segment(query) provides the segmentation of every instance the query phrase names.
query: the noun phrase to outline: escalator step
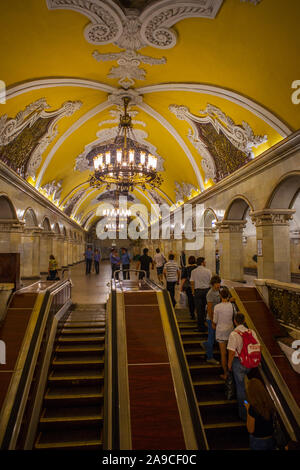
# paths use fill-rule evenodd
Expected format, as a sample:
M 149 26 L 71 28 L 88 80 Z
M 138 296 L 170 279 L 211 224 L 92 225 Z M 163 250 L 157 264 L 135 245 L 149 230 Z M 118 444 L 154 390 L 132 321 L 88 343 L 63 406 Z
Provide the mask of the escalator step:
M 102 437 L 101 432 L 97 429 L 88 429 L 84 428 L 83 430 L 79 429 L 69 430 L 67 433 L 63 430 L 51 430 L 44 431 L 40 433 L 36 442 L 35 447 L 37 449 L 65 449 L 72 448 L 88 450 L 91 449 L 102 449 Z

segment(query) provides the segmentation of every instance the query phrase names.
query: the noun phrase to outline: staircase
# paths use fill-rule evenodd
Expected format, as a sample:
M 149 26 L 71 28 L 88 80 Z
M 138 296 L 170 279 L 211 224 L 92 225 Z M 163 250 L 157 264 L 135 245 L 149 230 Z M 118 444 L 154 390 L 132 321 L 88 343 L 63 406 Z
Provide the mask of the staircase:
M 196 321 L 190 319 L 189 313 L 184 309 L 176 309 L 175 311 L 183 345 L 200 411 L 208 444 L 211 450 L 227 450 L 231 449 L 240 450 L 249 448 L 249 439 L 247 430 L 244 422 L 239 420 L 237 404 L 236 400 L 227 400 L 225 396 L 224 387 L 224 381 L 219 376 L 224 373 L 221 365 L 208 364 L 206 361 L 206 352 L 201 346 L 201 342 L 206 340 L 208 334 L 194 331 L 197 327 Z M 219 346 L 215 344 L 214 358 L 220 362 Z
M 105 305 L 74 305 L 63 326 L 55 344 L 53 357 L 50 365 L 48 379 L 45 391 L 42 413 L 41 414 L 34 449 L 63 449 L 98 450 L 102 449 L 103 443 L 102 435 L 103 425 L 104 360 L 105 348 L 105 322 L 106 316 Z

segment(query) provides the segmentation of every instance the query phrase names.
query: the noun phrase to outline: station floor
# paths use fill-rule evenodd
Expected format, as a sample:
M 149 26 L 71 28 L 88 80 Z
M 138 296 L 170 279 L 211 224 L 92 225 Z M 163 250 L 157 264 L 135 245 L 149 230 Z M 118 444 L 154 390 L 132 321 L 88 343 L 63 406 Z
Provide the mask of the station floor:
M 72 297 L 73 302 L 79 304 L 102 304 L 106 303 L 110 291 L 111 269 L 110 263 L 107 261 L 100 262 L 100 271 L 98 276 L 93 269 L 89 275 L 85 275 L 85 263 L 81 263 L 74 266 L 70 267 L 69 274 L 73 284 Z M 222 280 L 222 284 L 230 287 L 246 285 L 250 286 L 254 284 L 254 276 L 245 276 L 245 284 L 226 280 Z M 157 282 L 158 280 L 155 269 L 150 271 L 150 278 Z M 179 288 L 177 285 L 175 298 L 179 308 Z M 131 279 L 136 279 L 136 273 L 131 273 Z M 136 266 L 134 262 L 130 268 L 135 269 Z

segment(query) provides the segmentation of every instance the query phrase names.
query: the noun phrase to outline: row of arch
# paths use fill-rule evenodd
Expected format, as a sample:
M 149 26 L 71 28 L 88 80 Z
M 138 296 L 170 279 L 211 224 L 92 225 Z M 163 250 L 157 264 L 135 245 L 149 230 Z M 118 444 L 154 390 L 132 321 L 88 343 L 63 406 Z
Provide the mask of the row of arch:
M 21 218 L 18 217 L 17 212 L 12 202 L 8 196 L 4 194 L 0 194 L 0 218 L 3 222 L 16 221 L 23 223 L 26 228 L 40 228 L 47 232 L 52 232 L 58 235 L 63 235 L 64 237 L 68 237 L 75 240 L 79 242 L 83 242 L 83 235 L 71 230 L 67 230 L 65 226 L 61 225 L 57 222 L 52 225 L 48 216 L 44 216 L 40 224 L 38 223 L 38 219 L 36 214 L 34 210 L 30 207 L 25 210 Z

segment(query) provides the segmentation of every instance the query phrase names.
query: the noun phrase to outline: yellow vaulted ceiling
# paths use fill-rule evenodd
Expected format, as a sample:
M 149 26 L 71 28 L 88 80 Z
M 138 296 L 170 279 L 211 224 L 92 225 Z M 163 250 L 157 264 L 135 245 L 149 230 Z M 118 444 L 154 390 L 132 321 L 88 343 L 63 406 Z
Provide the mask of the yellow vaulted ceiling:
M 141 63 L 139 69 L 145 70 L 145 80 L 135 79 L 131 89 L 142 95 L 142 102 L 132 107 L 138 113 L 133 119 L 144 122 L 145 126 L 136 124 L 133 129 L 141 129 L 148 134 L 147 141 L 156 147 L 157 154 L 164 159 L 162 193 L 172 202 L 176 201 L 175 183 L 189 183 L 201 191 L 213 183 L 202 168 L 202 156 L 189 139 L 190 123 L 177 117 L 170 109 L 170 105 L 184 106 L 196 116 L 210 104 L 218 108 L 238 126 L 245 122 L 252 128 L 254 135 L 267 136 L 267 141 L 252 150 L 255 157 L 300 127 L 300 106 L 292 102 L 292 83 L 300 78 L 299 63 L 300 37 L 297 33 L 300 14 L 299 0 L 288 0 L 288 6 L 281 0 L 262 0 L 255 6 L 251 1 L 225 0 L 214 19 L 188 17 L 179 21 L 171 28 L 177 33 L 177 44 L 168 50 L 146 46 L 136 52 L 152 58 L 166 58 L 166 64 L 152 65 Z M 91 20 L 80 12 L 67 9 L 50 10 L 46 0 L 13 0 L 1 3 L 0 44 L 1 63 L 0 80 L 4 81 L 8 91 L 6 104 L 0 104 L 0 114 L 13 118 L 28 105 L 44 97 L 51 111 L 58 110 L 65 101 L 80 101 L 83 105 L 72 114 L 58 119 L 56 136 L 45 149 L 33 184 L 38 188 L 52 181 L 62 181 L 61 203 L 73 195 L 88 179 L 90 171 L 75 171 L 76 158 L 97 138 L 97 132 L 117 124 L 98 125 L 112 118 L 110 111 L 117 109 L 115 105 L 107 103 L 109 94 L 121 88 L 117 78 L 108 78 L 111 68 L 119 66 L 115 60 L 97 62 L 91 54 L 96 50 L 101 54 L 118 53 L 124 50 L 114 44 L 94 45 L 85 40 L 84 31 Z M 79 202 L 76 214 L 86 215 L 97 207 L 93 203 L 96 192 L 92 193 L 86 184 L 87 191 Z M 139 6 L 157 3 L 125 0 L 115 5 Z M 151 202 L 136 190 L 135 195 L 143 204 Z M 90 0 L 96 4 L 113 4 L 112 0 L 102 2 Z

